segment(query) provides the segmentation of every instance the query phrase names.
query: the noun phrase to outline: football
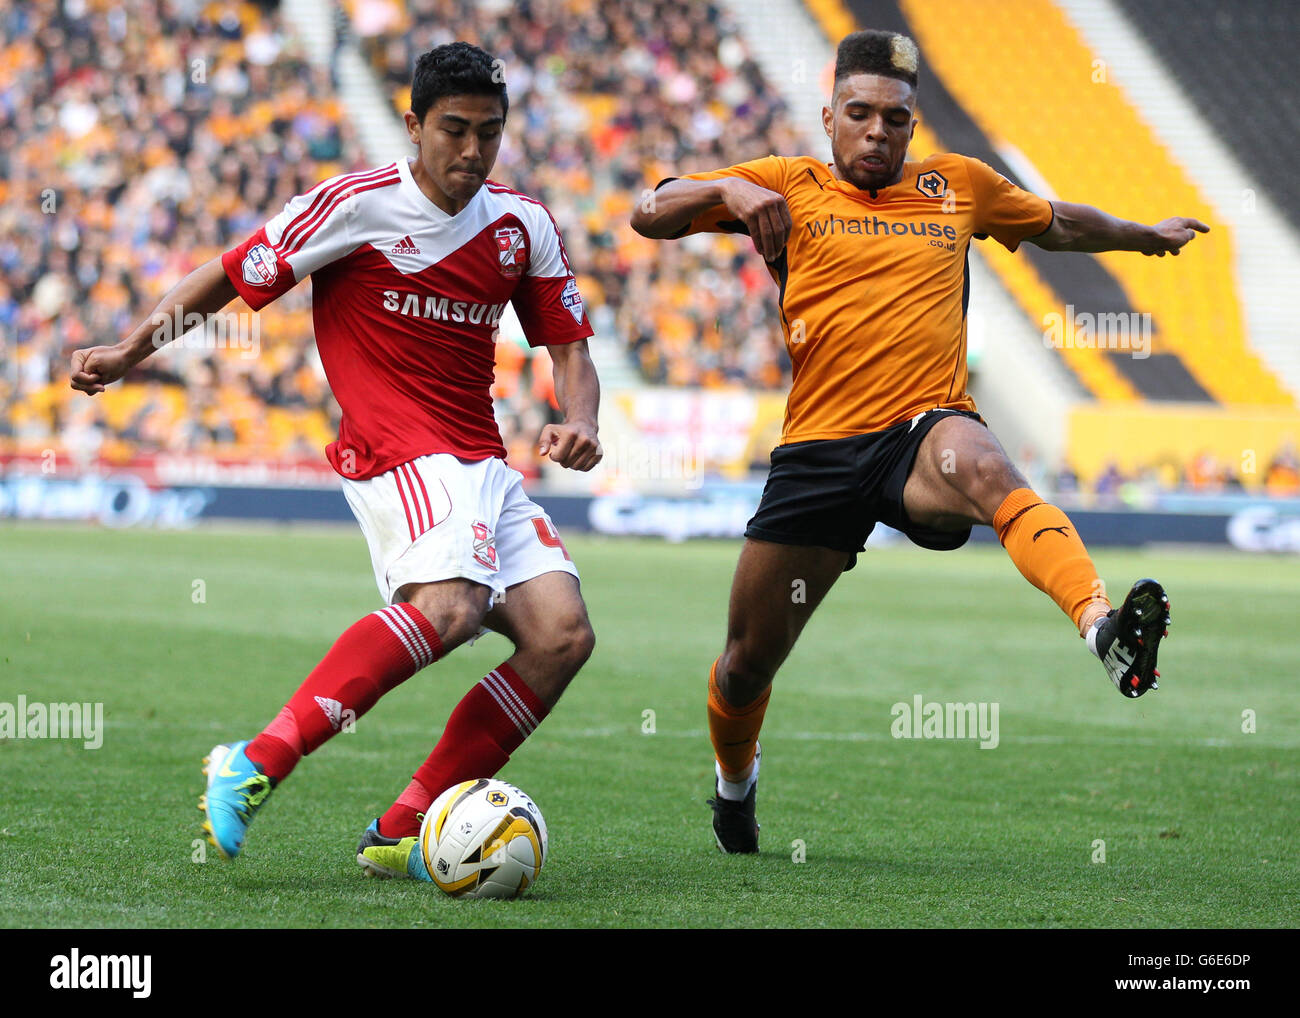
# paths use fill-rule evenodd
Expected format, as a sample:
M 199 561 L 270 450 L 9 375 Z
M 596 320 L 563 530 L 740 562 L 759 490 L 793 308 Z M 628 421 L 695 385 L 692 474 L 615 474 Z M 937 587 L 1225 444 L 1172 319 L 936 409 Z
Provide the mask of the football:
M 526 892 L 538 878 L 547 854 L 548 836 L 546 823 L 538 806 L 519 788 L 493 778 L 464 781 L 442 792 L 428 810 L 420 830 L 418 847 L 432 880 L 444 893 L 457 898 L 514 898 Z

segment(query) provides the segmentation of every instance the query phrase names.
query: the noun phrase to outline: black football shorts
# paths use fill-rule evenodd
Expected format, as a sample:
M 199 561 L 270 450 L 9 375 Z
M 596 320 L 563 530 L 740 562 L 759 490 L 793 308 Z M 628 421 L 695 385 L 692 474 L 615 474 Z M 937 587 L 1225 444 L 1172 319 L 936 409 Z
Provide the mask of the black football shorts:
M 884 430 L 845 438 L 798 442 L 777 447 L 771 455 L 771 467 L 759 507 L 744 532 L 747 538 L 785 544 L 825 547 L 853 554 L 845 570 L 852 568 L 877 522 L 903 532 L 913 543 L 931 550 L 952 550 L 964 545 L 972 530 L 941 531 L 915 525 L 908 519 L 903 506 L 903 490 L 923 439 L 930 429 L 947 415 L 959 414 L 984 423 L 978 414 L 964 410 L 934 409 Z

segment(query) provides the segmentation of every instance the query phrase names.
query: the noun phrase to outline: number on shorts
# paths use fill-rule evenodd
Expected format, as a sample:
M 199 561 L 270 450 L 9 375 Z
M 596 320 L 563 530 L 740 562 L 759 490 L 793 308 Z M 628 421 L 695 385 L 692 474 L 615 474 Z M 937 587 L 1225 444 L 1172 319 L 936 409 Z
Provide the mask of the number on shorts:
M 567 551 L 558 533 L 549 519 L 543 516 L 531 518 L 540 543 L 549 548 L 558 548 L 563 554 L 566 560 L 572 561 L 571 557 Z

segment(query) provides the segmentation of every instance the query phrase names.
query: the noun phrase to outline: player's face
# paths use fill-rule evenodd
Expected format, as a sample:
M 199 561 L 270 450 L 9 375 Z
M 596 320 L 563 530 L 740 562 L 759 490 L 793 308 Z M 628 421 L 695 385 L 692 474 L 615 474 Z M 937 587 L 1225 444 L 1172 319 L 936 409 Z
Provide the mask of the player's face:
M 911 85 L 899 79 L 871 74 L 855 74 L 842 79 L 836 86 L 831 106 L 823 109 L 823 125 L 832 142 L 832 153 L 839 177 L 865 191 L 888 186 L 900 180 L 907 151 L 916 123 L 914 116 L 915 92 Z
M 439 206 L 454 214 L 466 205 L 483 185 L 495 164 L 502 137 L 504 118 L 501 101 L 494 96 L 458 95 L 441 97 L 428 110 L 422 123 L 408 110 L 406 117 L 409 138 L 419 147 L 419 163 L 423 168 L 423 174 L 436 191 L 430 196 Z

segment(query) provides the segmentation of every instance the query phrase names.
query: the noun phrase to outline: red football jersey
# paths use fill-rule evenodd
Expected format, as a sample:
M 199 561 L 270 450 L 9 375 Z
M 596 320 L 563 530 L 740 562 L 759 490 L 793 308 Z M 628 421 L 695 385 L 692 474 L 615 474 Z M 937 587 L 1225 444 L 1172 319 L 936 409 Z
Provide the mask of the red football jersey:
M 365 480 L 422 455 L 447 452 L 469 461 L 505 456 L 491 401 L 497 322 L 511 301 L 531 346 L 568 344 L 593 335 L 562 240 L 552 217 L 542 203 L 489 180 L 457 216 L 446 214 L 419 189 L 405 158 L 383 167 L 333 178 L 287 203 L 282 212 L 241 245 L 223 254 L 224 270 L 250 308 L 260 309 L 310 274 L 313 279 L 313 321 L 317 345 L 330 386 L 343 412 L 338 439 L 325 450 L 330 463 L 342 476 Z

